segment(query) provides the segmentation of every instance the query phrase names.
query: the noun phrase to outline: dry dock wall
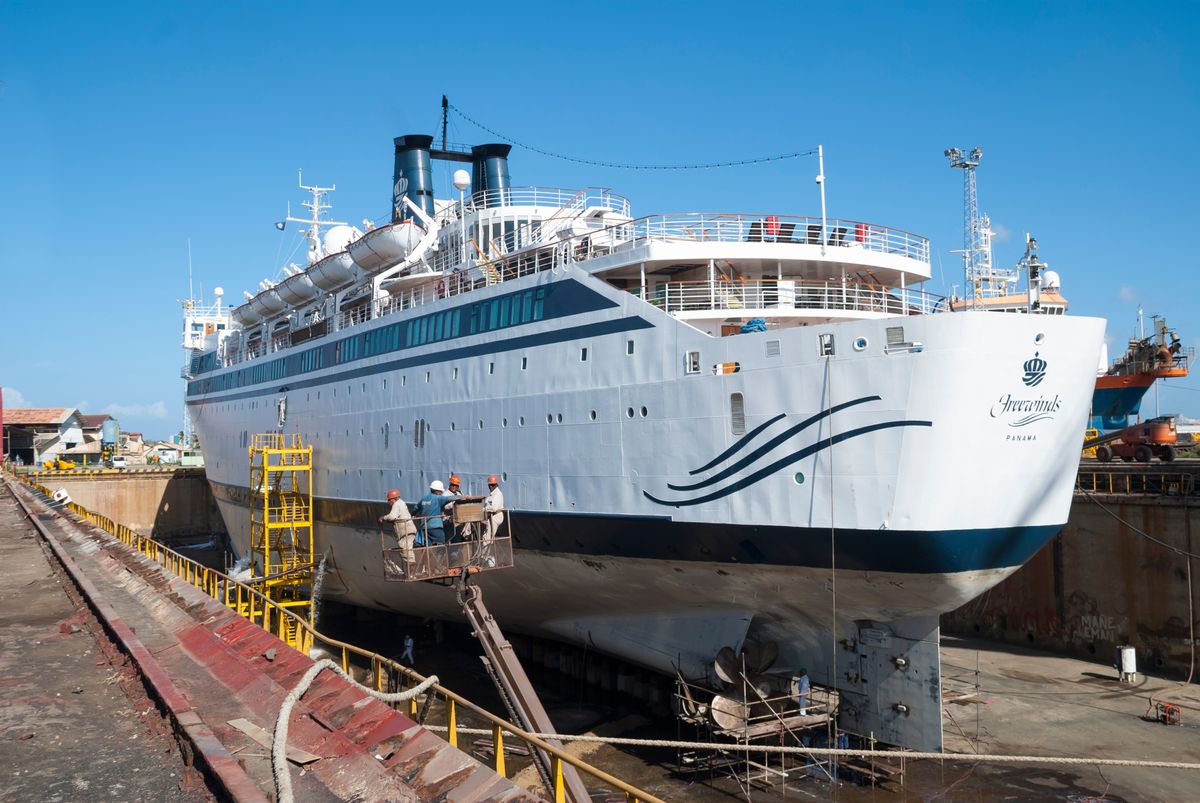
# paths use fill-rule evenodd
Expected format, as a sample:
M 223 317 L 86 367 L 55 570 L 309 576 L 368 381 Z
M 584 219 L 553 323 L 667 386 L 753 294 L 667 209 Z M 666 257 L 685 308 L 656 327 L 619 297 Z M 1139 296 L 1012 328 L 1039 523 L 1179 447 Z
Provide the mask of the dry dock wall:
M 202 469 L 181 469 L 172 471 L 89 472 L 59 473 L 42 477 L 39 481 L 53 490 L 64 488 L 76 503 L 145 534 L 165 539 L 204 534 L 225 533 L 225 528 Z
M 1068 525 L 1019 571 L 983 595 L 943 617 L 942 626 L 948 632 L 985 637 L 1113 663 L 1117 646 L 1130 645 L 1136 647 L 1139 669 L 1165 674 L 1187 676 L 1192 650 L 1189 616 L 1200 633 L 1200 609 L 1194 588 L 1200 580 L 1200 561 L 1192 560 L 1189 589 L 1189 559 L 1134 532 L 1105 509 L 1133 527 L 1177 549 L 1197 555 L 1200 544 L 1200 498 L 1076 494 Z

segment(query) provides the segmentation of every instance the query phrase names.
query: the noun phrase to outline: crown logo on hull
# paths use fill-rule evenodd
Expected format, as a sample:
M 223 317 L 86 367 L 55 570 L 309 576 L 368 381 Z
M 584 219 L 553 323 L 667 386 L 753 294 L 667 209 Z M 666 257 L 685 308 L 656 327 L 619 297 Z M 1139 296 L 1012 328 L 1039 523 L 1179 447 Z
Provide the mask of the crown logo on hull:
M 1033 387 L 1040 384 L 1046 374 L 1047 362 L 1039 357 L 1036 351 L 1034 357 L 1024 363 L 1024 373 L 1022 380 L 1026 386 Z

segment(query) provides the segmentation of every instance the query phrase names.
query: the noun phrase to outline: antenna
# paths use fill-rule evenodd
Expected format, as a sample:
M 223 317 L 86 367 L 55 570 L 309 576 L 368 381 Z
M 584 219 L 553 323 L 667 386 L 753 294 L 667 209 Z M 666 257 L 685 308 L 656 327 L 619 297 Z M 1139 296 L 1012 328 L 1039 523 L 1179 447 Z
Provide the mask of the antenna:
M 190 237 L 187 239 L 188 261 L 189 294 L 189 299 L 195 298 L 194 297 L 192 275 L 192 257 Z
M 302 169 L 298 169 L 298 187 L 311 193 L 311 201 L 304 201 L 301 205 L 310 211 L 311 218 L 300 218 L 292 216 L 289 201 L 287 214 L 283 224 L 277 223 L 276 227 L 282 230 L 287 221 L 305 224 L 309 227 L 304 235 L 308 242 L 309 265 L 325 256 L 320 242 L 320 226 L 348 225 L 344 222 L 322 219 L 322 213 L 332 207 L 325 200 L 325 194 L 336 190 L 336 185 L 325 187 L 303 184 Z

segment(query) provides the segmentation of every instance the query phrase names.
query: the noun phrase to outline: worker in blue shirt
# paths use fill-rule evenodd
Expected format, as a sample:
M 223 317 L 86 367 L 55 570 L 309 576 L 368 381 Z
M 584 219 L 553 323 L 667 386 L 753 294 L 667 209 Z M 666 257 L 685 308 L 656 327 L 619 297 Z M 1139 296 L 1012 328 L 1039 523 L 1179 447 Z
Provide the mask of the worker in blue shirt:
M 430 491 L 417 502 L 417 517 L 421 531 L 425 533 L 427 545 L 432 546 L 446 544 L 446 539 L 443 524 L 443 509 L 448 502 L 452 501 L 454 497 L 445 494 L 445 485 L 439 480 L 434 480 L 430 485 Z

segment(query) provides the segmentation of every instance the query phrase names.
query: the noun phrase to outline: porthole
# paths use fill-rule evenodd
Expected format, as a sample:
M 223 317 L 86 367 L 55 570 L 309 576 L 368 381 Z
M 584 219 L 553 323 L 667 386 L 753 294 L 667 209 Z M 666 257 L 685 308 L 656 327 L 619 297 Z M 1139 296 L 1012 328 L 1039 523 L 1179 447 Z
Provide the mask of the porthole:
M 547 424 L 551 424 L 554 422 L 554 418 L 552 414 L 548 413 L 546 417 Z
M 853 342 L 852 346 L 855 351 L 862 352 L 868 347 L 869 343 L 866 337 L 858 336 Z
M 451 421 L 449 427 L 450 431 L 454 431 L 456 430 L 456 426 L 455 422 Z
M 634 412 L 634 408 L 630 407 L 628 407 L 626 413 L 628 418 L 633 418 L 635 413 Z
M 502 418 L 502 427 L 507 427 L 507 418 Z
M 1044 333 L 1039 333 L 1035 334 L 1034 340 L 1035 344 L 1040 344 L 1044 341 L 1045 337 Z
M 796 472 L 793 478 L 796 485 L 800 485 L 804 484 L 805 479 L 805 475 L 801 472 Z
M 482 430 L 484 427 L 484 421 L 479 419 L 478 424 L 478 429 Z
M 590 420 L 595 421 L 597 417 L 597 413 L 595 410 L 591 410 L 589 415 L 590 419 Z
M 648 410 L 647 407 L 643 406 L 640 409 L 640 413 L 641 417 L 645 418 L 648 414 Z
M 563 416 L 560 412 L 556 415 L 556 419 L 557 423 L 562 423 L 563 421 Z
M 525 420 L 523 416 L 519 416 L 518 422 L 519 426 L 524 426 L 525 424 Z
M 507 482 L 508 476 L 507 477 L 507 472 L 502 472 L 501 479 L 502 477 L 502 481 Z

